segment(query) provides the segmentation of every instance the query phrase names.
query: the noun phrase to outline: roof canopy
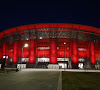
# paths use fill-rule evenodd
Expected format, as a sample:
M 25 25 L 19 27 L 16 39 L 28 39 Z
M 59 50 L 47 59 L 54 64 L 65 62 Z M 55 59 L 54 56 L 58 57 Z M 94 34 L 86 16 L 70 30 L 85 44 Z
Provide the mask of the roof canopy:
M 1 32 L 0 33 L 0 38 L 1 38 L 5 35 L 16 32 L 20 31 L 33 29 L 46 28 L 65 28 L 74 30 L 75 29 L 79 31 L 82 31 L 80 30 L 87 32 L 93 33 L 99 35 L 100 33 L 100 29 L 98 28 L 93 27 L 84 25 L 74 24 L 58 23 L 45 23 L 41 24 L 32 24 L 28 25 L 20 26 L 5 30 Z

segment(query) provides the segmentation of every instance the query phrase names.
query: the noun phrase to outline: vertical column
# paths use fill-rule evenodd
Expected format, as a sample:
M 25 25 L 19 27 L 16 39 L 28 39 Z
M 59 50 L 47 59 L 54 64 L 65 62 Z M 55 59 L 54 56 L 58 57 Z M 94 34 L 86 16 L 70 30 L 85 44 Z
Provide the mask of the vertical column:
M 6 43 L 6 56 L 10 55 L 9 54 L 9 45 L 8 47 L 9 43 Z
M 35 63 L 36 59 L 36 55 L 35 44 L 35 39 L 30 39 L 30 44 L 29 42 L 30 47 L 29 58 L 29 63 L 32 63 L 30 64 Z
M 18 41 L 18 57 L 21 58 L 22 56 L 22 46 L 21 41 Z
M 91 64 L 95 64 L 95 51 L 94 42 L 92 41 L 90 41 L 90 58 Z
M 86 45 L 86 57 L 84 63 L 84 68 L 89 68 L 87 69 L 91 68 L 90 59 L 90 42 L 88 41 Z
M 18 42 L 16 41 L 14 42 L 13 53 L 13 63 L 17 63 L 18 57 L 17 59 L 18 54 L 17 56 L 17 51 L 18 47 L 17 49 Z
M 56 64 L 57 62 L 57 48 L 56 43 L 56 39 L 52 38 L 54 39 L 50 39 L 50 63 L 52 64 Z
M 78 51 L 77 40 L 73 39 L 72 42 L 72 46 L 71 44 L 72 48 L 72 50 L 71 50 L 72 52 L 71 55 L 72 53 L 71 57 L 72 63 L 74 68 L 77 68 L 78 60 Z
M 0 60 L 2 57 L 2 48 L 0 46 Z
M 71 58 L 71 49 L 72 45 L 71 47 L 72 44 L 70 39 L 69 48 L 69 58 Z
M 88 41 L 86 50 L 87 58 L 88 60 L 90 56 L 90 54 L 89 50 L 90 46 L 89 44 L 90 44 Z
M 6 65 L 5 66 L 6 62 L 6 57 L 4 57 L 1 62 L 1 69 L 4 69 Z M 3 44 L 2 53 L 4 55 L 6 55 L 6 44 L 5 43 Z
M 72 46 L 72 41 L 70 39 L 69 46 L 69 59 L 68 64 L 68 68 L 72 68 L 71 63 L 71 51 L 72 47 L 71 44 Z
M 6 46 L 4 42 L 3 47 L 3 55 L 7 54 L 6 53 Z

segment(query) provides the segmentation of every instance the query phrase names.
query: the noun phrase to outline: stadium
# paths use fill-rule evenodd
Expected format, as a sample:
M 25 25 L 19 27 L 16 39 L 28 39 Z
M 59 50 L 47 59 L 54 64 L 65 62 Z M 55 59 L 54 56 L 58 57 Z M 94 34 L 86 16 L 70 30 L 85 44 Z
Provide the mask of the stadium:
M 53 66 L 59 66 L 59 68 L 95 68 L 95 65 L 100 62 L 100 29 L 98 28 L 93 27 L 84 25 L 75 24 L 57 23 L 45 23 L 41 24 L 33 24 L 15 27 L 10 29 L 5 30 L 1 32 L 0 33 L 0 57 L 1 63 L 3 59 L 6 55 L 7 60 L 6 63 L 6 67 L 15 67 L 19 64 L 24 65 L 26 65 L 26 68 L 48 68 L 49 65 L 51 65 L 50 69 L 51 68 L 56 68 Z

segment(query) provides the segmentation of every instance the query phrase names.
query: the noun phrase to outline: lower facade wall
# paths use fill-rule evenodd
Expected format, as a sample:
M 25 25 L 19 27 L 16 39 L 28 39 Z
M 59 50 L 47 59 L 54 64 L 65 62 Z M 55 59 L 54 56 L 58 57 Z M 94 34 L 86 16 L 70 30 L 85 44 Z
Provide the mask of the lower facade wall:
M 97 57 L 99 60 L 100 55 L 99 48 L 98 50 L 99 46 L 96 50 L 96 43 L 95 43 L 92 41 L 80 41 L 76 39 L 72 39 L 71 41 L 68 39 L 64 39 L 58 40 L 54 38 L 52 39 L 48 39 L 46 40 L 42 39 L 37 41 L 34 39 L 29 40 L 25 41 L 16 41 L 8 43 L 4 43 L 2 47 L 4 48 L 0 48 L 1 52 L 2 50 L 1 56 L 5 55 L 9 57 L 7 58 L 12 58 L 12 62 L 16 64 L 17 62 L 18 64 L 18 58 L 29 58 L 29 59 L 28 63 L 33 64 L 37 63 L 36 62 L 36 58 L 50 58 L 50 62 L 48 63 L 54 64 L 58 63 L 57 58 L 71 58 L 71 62 L 73 65 L 73 67 L 76 63 L 76 65 L 81 61 L 77 60 L 80 58 L 84 58 L 86 60 L 90 59 L 90 64 L 95 64 L 96 62 Z M 27 43 L 30 45 L 28 47 L 24 47 L 24 44 Z M 63 43 L 66 42 L 65 44 Z

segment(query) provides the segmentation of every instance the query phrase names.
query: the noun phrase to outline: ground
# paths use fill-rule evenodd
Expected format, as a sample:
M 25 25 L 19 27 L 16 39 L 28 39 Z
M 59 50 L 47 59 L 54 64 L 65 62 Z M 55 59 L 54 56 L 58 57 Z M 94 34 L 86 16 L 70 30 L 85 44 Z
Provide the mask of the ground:
M 100 78 L 99 80 L 100 74 L 100 70 L 80 70 L 66 69 L 66 71 L 64 70 L 59 69 L 55 70 L 47 69 L 22 69 L 22 70 L 18 72 L 14 71 L 10 72 L 0 73 L 0 90 L 59 90 L 57 89 L 61 90 L 100 90 Z M 60 77 L 61 75 L 62 79 Z M 62 75 L 61 73 L 62 71 Z M 62 89 L 61 88 L 62 86 Z
M 20 72 L 5 73 L 0 73 L 0 90 L 57 90 L 58 83 L 59 77 L 60 72 L 58 71 L 45 71 L 47 72 L 43 71 L 18 71 Z
M 100 72 L 62 72 L 62 90 L 100 90 Z

